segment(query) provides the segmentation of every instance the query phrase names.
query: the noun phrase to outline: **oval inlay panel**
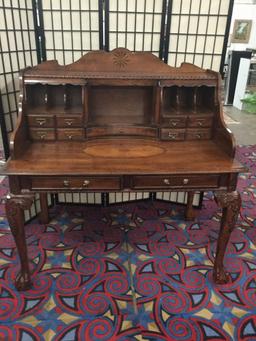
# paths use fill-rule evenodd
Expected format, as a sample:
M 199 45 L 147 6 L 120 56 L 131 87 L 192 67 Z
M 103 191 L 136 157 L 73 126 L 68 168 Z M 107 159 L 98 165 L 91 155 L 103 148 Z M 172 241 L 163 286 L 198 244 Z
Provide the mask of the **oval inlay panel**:
M 132 146 L 132 148 L 125 145 L 120 144 L 116 146 L 112 145 L 107 146 L 106 144 L 99 144 L 95 145 L 89 146 L 83 151 L 87 154 L 91 156 L 97 157 L 116 158 L 131 158 L 150 157 L 161 154 L 164 152 L 163 148 L 156 146 L 149 145 L 145 144 L 145 145 Z M 106 152 L 107 149 L 107 154 Z

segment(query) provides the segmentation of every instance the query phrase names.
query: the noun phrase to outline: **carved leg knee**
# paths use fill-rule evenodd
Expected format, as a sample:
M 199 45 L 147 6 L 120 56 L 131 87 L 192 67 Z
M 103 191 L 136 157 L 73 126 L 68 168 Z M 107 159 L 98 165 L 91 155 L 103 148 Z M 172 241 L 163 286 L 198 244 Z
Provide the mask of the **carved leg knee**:
M 18 195 L 11 195 L 11 194 L 7 196 L 5 208 L 6 207 L 7 220 L 8 219 L 12 234 L 13 234 L 18 252 L 20 260 L 21 268 L 19 273 L 16 278 L 15 285 L 18 290 L 26 290 L 31 287 L 32 283 L 31 282 L 29 268 L 25 235 L 24 226 L 24 215 L 23 211 L 29 208 L 33 202 L 34 196 L 30 194 Z

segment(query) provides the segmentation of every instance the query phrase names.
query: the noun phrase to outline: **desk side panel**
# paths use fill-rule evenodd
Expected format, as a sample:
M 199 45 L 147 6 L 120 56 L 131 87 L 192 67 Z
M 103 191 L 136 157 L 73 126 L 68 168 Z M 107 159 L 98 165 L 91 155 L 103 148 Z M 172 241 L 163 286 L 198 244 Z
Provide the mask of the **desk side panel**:
M 28 129 L 25 116 L 24 115 L 24 73 L 28 68 L 21 71 L 19 76 L 20 92 L 19 96 L 18 113 L 18 118 L 17 122 L 16 127 L 10 138 L 10 145 L 11 157 L 12 159 L 16 159 L 20 157 L 27 148 L 29 144 L 28 133 Z
M 231 157 L 233 158 L 235 154 L 236 146 L 234 135 L 232 133 L 226 125 L 224 119 L 223 113 L 223 109 L 221 97 L 221 78 L 219 74 L 218 77 L 218 86 L 217 88 L 218 90 L 216 94 L 216 101 L 218 113 L 216 122 L 215 122 L 213 139 L 221 148 L 224 151 Z

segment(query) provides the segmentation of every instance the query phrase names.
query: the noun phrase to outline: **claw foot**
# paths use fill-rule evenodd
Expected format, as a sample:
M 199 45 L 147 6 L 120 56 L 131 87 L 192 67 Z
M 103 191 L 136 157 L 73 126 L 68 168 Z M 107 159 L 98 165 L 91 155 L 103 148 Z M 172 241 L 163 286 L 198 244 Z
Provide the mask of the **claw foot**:
M 32 282 L 28 273 L 24 273 L 20 272 L 17 276 L 15 282 L 15 286 L 18 291 L 24 291 L 30 289 L 32 286 Z

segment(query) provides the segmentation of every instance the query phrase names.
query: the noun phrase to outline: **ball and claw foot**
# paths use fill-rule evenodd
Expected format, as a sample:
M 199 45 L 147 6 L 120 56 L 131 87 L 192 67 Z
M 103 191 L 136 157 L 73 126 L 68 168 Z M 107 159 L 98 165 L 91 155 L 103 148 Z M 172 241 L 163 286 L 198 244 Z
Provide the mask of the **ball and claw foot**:
M 32 282 L 29 274 L 20 272 L 17 276 L 15 282 L 15 286 L 18 291 L 24 291 L 30 289 L 32 286 Z
M 229 273 L 223 268 L 214 268 L 213 275 L 214 282 L 217 284 L 226 284 L 229 282 L 230 276 L 229 278 Z

